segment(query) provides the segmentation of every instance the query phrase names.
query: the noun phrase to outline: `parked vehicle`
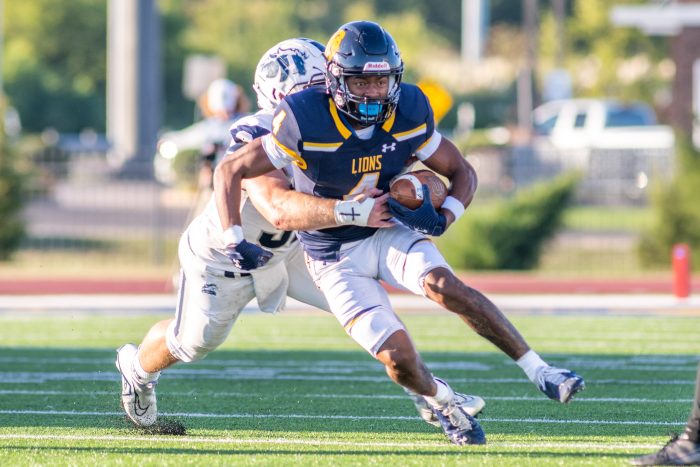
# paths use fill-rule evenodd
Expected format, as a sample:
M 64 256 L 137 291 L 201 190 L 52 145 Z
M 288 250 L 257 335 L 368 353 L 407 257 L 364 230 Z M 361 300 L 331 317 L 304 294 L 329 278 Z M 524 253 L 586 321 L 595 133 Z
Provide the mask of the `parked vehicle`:
M 673 147 L 674 137 L 670 126 L 658 125 L 654 112 L 648 105 L 638 102 L 624 102 L 612 99 L 568 99 L 548 102 L 533 111 L 533 122 L 537 140 L 541 143 L 546 142 L 557 148 L 568 149 L 582 148 L 597 149 L 623 149 L 632 148 L 655 149 L 668 149 Z
M 643 203 L 648 201 L 649 188 L 654 182 L 670 178 L 673 169 L 674 151 L 674 136 L 670 127 L 658 124 L 654 112 L 648 105 L 638 102 L 624 102 L 613 99 L 568 99 L 548 102 L 534 110 L 533 117 L 535 136 L 530 158 L 519 158 L 512 163 L 516 182 L 525 183 L 573 170 L 583 174 L 576 198 L 581 202 L 599 204 L 616 204 Z

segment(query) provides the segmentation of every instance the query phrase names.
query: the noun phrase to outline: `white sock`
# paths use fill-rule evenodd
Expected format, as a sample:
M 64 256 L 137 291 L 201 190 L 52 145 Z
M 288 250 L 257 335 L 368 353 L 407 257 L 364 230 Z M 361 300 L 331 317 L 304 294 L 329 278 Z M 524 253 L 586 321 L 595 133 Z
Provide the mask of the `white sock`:
M 433 407 L 443 407 L 449 403 L 452 399 L 454 397 L 454 393 L 448 385 L 440 380 L 434 379 L 437 386 L 437 390 L 435 396 L 423 396 L 426 401 Z
M 138 351 L 133 361 L 133 370 L 134 374 L 140 382 L 145 384 L 154 381 L 158 379 L 160 375 L 160 371 L 153 373 L 148 372 L 143 369 L 141 365 L 139 360 L 139 356 Z
M 541 358 L 534 350 L 530 350 L 516 361 L 517 365 L 522 369 L 530 380 L 534 383 L 536 383 L 536 379 L 537 371 L 542 367 L 548 365 Z

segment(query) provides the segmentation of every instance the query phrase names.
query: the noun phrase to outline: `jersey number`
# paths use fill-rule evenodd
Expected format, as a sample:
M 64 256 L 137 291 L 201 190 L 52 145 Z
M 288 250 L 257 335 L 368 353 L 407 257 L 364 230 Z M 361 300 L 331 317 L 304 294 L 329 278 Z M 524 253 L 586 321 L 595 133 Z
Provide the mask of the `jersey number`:
M 279 248 L 287 243 L 292 233 L 291 231 L 283 231 L 285 232 L 272 234 L 267 232 L 263 232 L 258 239 L 258 243 L 262 246 L 271 249 Z M 296 236 L 293 240 L 296 240 Z
M 356 186 L 352 188 L 348 194 L 344 195 L 344 199 L 348 199 L 354 196 L 377 186 L 378 184 L 380 172 L 369 172 L 364 174 Z

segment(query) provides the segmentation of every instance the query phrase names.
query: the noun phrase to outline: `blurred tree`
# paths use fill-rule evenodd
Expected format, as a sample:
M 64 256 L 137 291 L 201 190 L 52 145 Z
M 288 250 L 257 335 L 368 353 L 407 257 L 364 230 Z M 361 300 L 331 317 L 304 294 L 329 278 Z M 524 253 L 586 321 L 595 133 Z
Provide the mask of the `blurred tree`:
M 106 3 L 102 0 L 75 0 L 68 2 L 57 0 L 35 0 L 31 2 L 5 2 L 5 43 L 4 68 L 6 90 L 22 118 L 24 129 L 30 131 L 40 131 L 49 125 L 61 131 L 77 131 L 88 126 L 103 132 L 105 123 L 105 91 Z
M 25 235 L 25 225 L 22 215 L 22 210 L 25 199 L 25 184 L 26 178 L 18 166 L 18 158 L 14 146 L 6 134 L 5 130 L 4 119 L 0 118 L 0 262 L 9 259 L 19 246 Z M 6 108 L 4 96 L 0 92 L 0 115 L 4 115 Z
M 698 203 L 698 187 L 700 187 L 700 151 L 694 148 L 690 137 L 678 131 L 676 137 L 677 150 L 676 155 L 676 168 L 673 180 L 666 185 L 656 187 L 652 201 L 655 214 L 654 224 L 643 234 L 638 246 L 638 255 L 643 265 L 648 266 L 669 265 L 671 260 L 671 253 L 673 245 L 677 243 L 687 243 L 695 253 L 700 252 L 700 203 Z M 694 263 L 696 270 L 698 262 Z
M 537 265 L 546 242 L 554 236 L 561 224 L 564 212 L 571 202 L 579 177 L 574 174 L 565 174 L 549 181 L 531 186 L 521 191 L 513 198 L 501 202 L 488 211 L 464 216 L 441 237 L 437 238 L 436 242 L 449 264 L 457 269 L 498 270 L 523 270 L 534 269 Z
M 184 4 L 186 14 L 191 22 L 184 36 L 185 49 L 192 52 L 213 53 L 224 58 L 230 68 L 230 77 L 250 91 L 255 66 L 261 54 L 278 41 L 291 37 L 306 36 L 325 44 L 330 35 L 341 25 L 348 21 L 366 19 L 378 22 L 390 32 L 400 46 L 404 60 L 407 64 L 408 80 L 413 81 L 426 72 L 426 67 L 420 67 L 423 58 L 432 54 L 438 49 L 449 47 L 448 41 L 437 32 L 429 28 L 422 13 L 431 4 L 417 0 L 403 2 L 357 1 L 350 3 L 337 0 L 299 0 L 292 2 L 281 0 L 261 0 L 253 4 L 244 0 L 203 0 Z M 459 0 L 441 0 L 445 3 L 459 5 Z
M 314 10 L 312 0 L 293 2 L 282 0 L 260 0 L 253 2 L 238 0 L 203 0 L 186 4 L 185 8 L 190 21 L 189 27 L 185 34 L 184 39 L 187 48 L 195 52 L 215 53 L 225 59 L 230 68 L 230 77 L 239 84 L 251 85 L 254 68 L 263 52 L 280 40 L 302 35 L 299 29 L 298 15 L 297 10 L 307 13 Z M 310 31 L 305 31 L 305 35 L 312 35 Z
M 400 45 L 407 67 L 407 82 L 429 77 L 438 80 L 449 89 L 478 94 L 506 92 L 513 68 L 503 64 L 516 62 L 522 55 L 521 4 L 512 0 L 490 0 L 490 26 L 489 55 L 502 57 L 501 63 L 489 62 L 489 68 L 468 73 L 470 68 L 459 65 L 461 0 L 358 0 L 351 2 L 336 0 L 261 0 L 254 2 L 239 0 L 158 0 L 163 18 L 164 102 L 164 126 L 179 128 L 192 122 L 195 104 L 182 95 L 183 60 L 190 53 L 218 54 L 229 64 L 229 77 L 243 86 L 252 97 L 252 75 L 259 56 L 276 41 L 295 36 L 307 36 L 324 43 L 340 24 L 350 20 L 367 19 L 378 21 L 390 31 Z M 106 0 L 35 0 L 30 2 L 6 2 L 5 76 L 7 93 L 22 117 L 25 131 L 40 131 L 49 125 L 60 131 L 78 131 L 87 126 L 103 132 L 105 124 Z M 631 28 L 613 28 L 608 21 L 609 2 L 602 0 L 569 0 L 566 37 L 568 54 L 566 66 L 575 72 L 577 92 L 585 95 L 606 94 L 649 100 L 668 80 L 668 68 L 657 65 L 664 53 L 665 41 L 647 37 Z M 550 2 L 540 0 L 542 72 L 552 67 L 554 53 L 553 25 Z M 505 115 L 489 117 L 489 121 L 505 119 Z M 455 94 L 456 102 L 466 98 Z M 619 0 L 626 3 L 643 0 Z
M 574 95 L 595 97 L 604 96 L 613 96 L 625 99 L 640 99 L 652 103 L 658 91 L 668 86 L 668 76 L 659 65 L 667 55 L 667 41 L 662 38 L 648 36 L 633 28 L 620 28 L 613 25 L 610 20 L 610 11 L 613 4 L 605 0 L 578 0 L 571 3 L 573 6 L 566 22 L 565 43 L 565 67 L 572 72 L 574 83 Z M 555 67 L 556 50 L 558 45 L 554 15 L 550 9 L 542 13 L 539 44 L 540 58 L 539 66 L 540 76 L 544 76 Z M 647 3 L 640 0 L 617 0 L 614 4 Z

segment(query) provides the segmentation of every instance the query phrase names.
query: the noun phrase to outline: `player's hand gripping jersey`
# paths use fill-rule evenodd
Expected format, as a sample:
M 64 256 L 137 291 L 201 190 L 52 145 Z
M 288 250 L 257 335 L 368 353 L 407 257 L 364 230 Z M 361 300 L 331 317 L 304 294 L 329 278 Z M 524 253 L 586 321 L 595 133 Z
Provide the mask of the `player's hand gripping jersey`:
M 278 168 L 293 164 L 294 184 L 297 191 L 327 198 L 342 199 L 375 187 L 387 193 L 390 180 L 402 171 L 410 157 L 415 154 L 421 161 L 427 159 L 438 147 L 441 137 L 435 130 L 432 110 L 426 97 L 418 87 L 401 83 L 401 96 L 396 111 L 384 122 L 358 132 L 374 131 L 368 139 L 362 139 L 337 109 L 330 97 L 322 89 L 312 88 L 287 97 L 276 110 L 272 123 L 272 133 L 263 137 L 263 145 L 272 163 Z M 299 232 L 305 250 L 312 258 L 322 260 L 337 260 L 341 244 L 370 237 L 376 228 L 353 226 L 343 226 L 336 228 Z

